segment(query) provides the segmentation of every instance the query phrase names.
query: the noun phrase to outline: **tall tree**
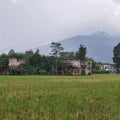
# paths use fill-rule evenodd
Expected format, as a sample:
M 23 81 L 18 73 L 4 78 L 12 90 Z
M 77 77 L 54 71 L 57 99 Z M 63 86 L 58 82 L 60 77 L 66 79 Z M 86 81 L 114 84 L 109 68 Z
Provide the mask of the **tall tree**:
M 35 53 L 32 55 L 31 56 L 29 59 L 29 64 L 35 67 L 40 65 L 41 60 L 40 62 L 41 59 L 41 55 L 39 53 L 39 49 L 36 49 Z
M 86 64 L 85 66 L 85 61 L 86 57 L 87 49 L 84 45 L 80 45 L 80 46 L 77 52 L 76 53 L 76 58 L 80 59 L 81 69 L 81 74 L 84 75 L 86 74 L 85 70 Z M 82 64 L 81 65 L 81 63 L 82 63 Z
M 12 55 L 16 52 L 12 49 L 8 52 L 8 56 L 11 56 L 9 57 L 14 56 Z
M 117 73 L 119 73 L 120 72 L 119 67 L 120 69 L 120 43 L 118 43 L 114 48 L 113 52 L 114 58 L 113 56 L 113 61 L 115 64 L 117 68 Z
M 1 56 L 0 54 L 0 74 L 7 74 L 8 66 L 8 56 L 6 54 L 2 54 Z
M 84 45 L 80 45 L 80 46 L 77 52 L 76 53 L 76 57 L 82 61 L 83 62 L 84 62 L 86 57 L 87 49 Z
M 56 42 L 52 42 L 50 46 L 52 50 L 51 49 L 51 53 L 54 57 L 55 55 L 56 61 L 56 69 L 55 67 L 56 71 L 56 75 L 57 73 L 57 68 L 58 64 L 57 66 L 58 62 L 58 57 L 60 54 L 64 49 L 61 44 L 62 43 Z

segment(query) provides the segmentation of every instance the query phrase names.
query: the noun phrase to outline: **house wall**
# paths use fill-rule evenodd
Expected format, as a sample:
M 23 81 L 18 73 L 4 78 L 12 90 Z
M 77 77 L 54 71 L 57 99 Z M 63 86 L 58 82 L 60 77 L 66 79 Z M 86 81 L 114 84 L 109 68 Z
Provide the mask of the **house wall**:
M 88 61 L 82 62 L 81 63 L 81 68 L 83 64 L 85 67 L 85 73 L 88 74 L 92 72 L 92 63 L 89 59 Z M 82 69 L 81 70 L 82 72 Z
M 66 68 L 66 73 L 74 75 L 79 75 L 80 73 L 80 68 L 77 68 L 70 67 Z
M 92 62 L 91 61 L 87 61 L 85 62 L 86 68 L 85 67 L 86 74 L 88 74 L 92 72 Z
M 74 67 L 80 68 L 81 64 L 80 66 L 80 60 L 78 59 L 65 59 L 64 62 L 65 63 Z
M 16 67 L 20 65 L 25 63 L 24 59 L 21 59 L 11 58 L 10 57 L 8 66 L 11 67 Z
M 103 70 L 108 71 L 112 74 L 116 74 L 117 73 L 117 69 L 114 64 L 103 64 L 99 65 L 100 69 Z
M 67 72 L 72 74 L 75 75 L 80 75 L 82 71 L 82 65 L 85 65 L 85 70 L 86 74 L 88 74 L 92 72 L 92 62 L 90 61 L 85 61 L 84 63 L 82 62 L 78 59 L 65 59 L 64 63 L 65 63 L 69 66 L 67 68 Z
M 75 75 L 79 75 L 80 73 L 80 69 L 81 65 L 80 64 L 80 60 L 78 59 L 74 59 L 68 58 L 70 59 L 65 59 L 64 62 L 67 66 L 66 65 L 66 69 L 65 72 L 69 74 Z

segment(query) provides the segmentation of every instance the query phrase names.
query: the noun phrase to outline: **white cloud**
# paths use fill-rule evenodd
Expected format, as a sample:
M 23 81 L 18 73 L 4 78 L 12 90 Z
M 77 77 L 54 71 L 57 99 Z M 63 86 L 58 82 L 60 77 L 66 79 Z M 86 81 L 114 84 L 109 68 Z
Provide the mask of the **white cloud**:
M 118 17 L 120 16 L 120 6 L 116 6 L 115 10 L 114 11 L 113 16 Z
M 12 2 L 16 4 L 17 2 L 18 4 L 18 0 L 9 0 Z
M 110 22 L 112 27 L 118 30 L 119 32 L 120 30 L 120 5 L 118 3 L 115 7 L 111 16 Z
M 0 33 L 0 39 L 2 39 L 2 35 Z
M 113 4 L 112 11 L 110 15 L 109 24 L 111 27 L 119 32 L 120 32 L 120 0 L 114 0 L 112 1 L 116 4 Z
M 13 3 L 16 4 L 20 3 L 24 3 L 24 0 L 9 0 Z
M 113 0 L 115 3 L 120 4 L 120 0 Z
M 37 47 L 48 42 L 52 40 L 60 40 L 69 37 L 81 34 L 88 34 L 99 30 L 111 32 L 109 31 L 114 29 L 119 31 L 120 25 L 120 4 L 120 0 L 66 0 L 0 0 L 0 13 L 1 17 L 0 22 L 0 29 L 1 33 L 5 33 L 7 37 L 2 38 L 3 42 L 0 47 L 2 47 L 8 48 L 9 47 L 5 44 L 9 42 L 9 44 L 10 48 L 14 48 L 13 45 L 18 47 L 19 49 L 21 45 L 29 48 L 36 45 Z M 11 5 L 11 3 L 13 4 L 15 5 Z

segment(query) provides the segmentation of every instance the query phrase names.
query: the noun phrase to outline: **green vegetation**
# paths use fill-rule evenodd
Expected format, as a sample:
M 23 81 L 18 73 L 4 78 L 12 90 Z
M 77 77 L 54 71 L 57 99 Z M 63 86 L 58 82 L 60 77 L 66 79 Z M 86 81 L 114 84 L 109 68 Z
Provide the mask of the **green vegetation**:
M 64 63 L 64 59 L 67 58 L 77 58 L 81 60 L 84 64 L 85 59 L 87 58 L 86 55 L 87 51 L 85 50 L 87 49 L 84 45 L 80 45 L 80 47 L 76 53 L 72 52 L 63 52 L 64 48 L 62 47 L 61 43 L 57 42 L 52 42 L 50 46 L 51 48 L 51 56 L 41 55 L 39 49 L 35 49 L 37 50 L 33 52 L 31 49 L 27 51 L 24 53 L 20 53 L 16 52 L 12 49 L 7 53 L 9 54 L 1 54 L 0 57 L 0 75 L 36 75 L 58 75 L 69 74 L 67 73 L 66 72 L 66 67 L 69 66 L 69 63 Z M 86 67 L 83 63 L 82 71 L 83 75 L 86 74 L 85 71 L 85 67 Z M 12 60 L 12 65 L 8 64 L 11 63 Z M 21 62 L 22 61 L 24 62 Z
M 80 60 L 84 62 L 86 58 L 87 49 L 84 45 L 80 45 L 80 46 L 77 52 L 76 53 L 76 57 L 80 59 Z
M 114 54 L 113 61 L 117 67 L 117 73 L 120 73 L 120 68 L 119 70 L 120 66 L 120 43 L 119 43 L 114 47 L 113 54 Z
M 120 120 L 120 75 L 94 75 L 92 76 L 0 76 L 0 120 Z
M 84 45 L 80 45 L 80 46 L 77 52 L 76 51 L 76 56 L 79 60 L 80 59 L 81 62 L 82 60 L 81 70 L 82 68 L 81 72 L 81 75 L 86 75 L 85 68 L 86 68 L 85 61 L 86 57 L 87 49 Z M 80 64 L 81 64 L 81 63 L 80 62 Z
M 55 58 L 56 59 L 55 63 L 56 62 L 55 69 L 56 73 L 55 71 L 56 75 L 58 72 L 58 57 L 60 54 L 64 49 L 61 45 L 61 43 L 57 42 L 52 42 L 50 47 L 52 48 L 51 53 Z

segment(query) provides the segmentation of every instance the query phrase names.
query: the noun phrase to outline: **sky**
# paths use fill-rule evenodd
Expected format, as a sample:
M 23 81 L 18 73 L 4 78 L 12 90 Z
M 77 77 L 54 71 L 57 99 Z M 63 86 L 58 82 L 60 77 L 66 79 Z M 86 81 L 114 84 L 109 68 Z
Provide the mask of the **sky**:
M 111 34 L 112 35 L 119 35 L 120 31 L 120 0 L 0 0 L 0 53 L 7 52 L 11 49 L 13 49 L 17 51 L 23 51 L 36 48 L 51 42 L 52 41 L 57 41 L 74 36 L 79 35 L 85 34 L 89 34 L 93 33 L 97 31 L 105 31 Z

